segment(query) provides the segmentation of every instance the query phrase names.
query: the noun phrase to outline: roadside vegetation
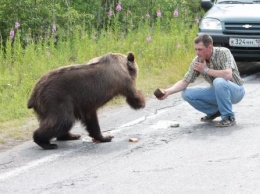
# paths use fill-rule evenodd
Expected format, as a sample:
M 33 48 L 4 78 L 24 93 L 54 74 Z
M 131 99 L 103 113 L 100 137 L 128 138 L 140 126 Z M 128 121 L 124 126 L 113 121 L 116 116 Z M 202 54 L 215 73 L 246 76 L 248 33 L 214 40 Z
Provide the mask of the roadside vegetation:
M 23 140 L 27 138 L 35 128 L 37 124 L 32 111 L 27 109 L 27 101 L 34 85 L 41 76 L 50 70 L 61 66 L 86 62 L 94 57 L 110 52 L 117 52 L 126 54 L 130 51 L 134 53 L 139 66 L 138 86 L 145 94 L 147 98 L 151 97 L 154 90 L 158 87 L 167 87 L 182 78 L 191 60 L 194 56 L 193 41 L 196 34 L 201 11 L 199 7 L 199 1 L 190 2 L 185 0 L 173 1 L 156 0 L 158 1 L 141 1 L 91 1 L 87 4 L 79 0 L 77 4 L 65 0 L 46 5 L 46 1 L 42 0 L 32 3 L 25 1 L 2 0 L 0 7 L 1 44 L 0 49 L 0 143 L 5 144 L 11 139 Z M 109 103 L 111 105 L 122 103 L 122 99 L 118 98 Z M 32 13 L 36 17 L 31 17 Z

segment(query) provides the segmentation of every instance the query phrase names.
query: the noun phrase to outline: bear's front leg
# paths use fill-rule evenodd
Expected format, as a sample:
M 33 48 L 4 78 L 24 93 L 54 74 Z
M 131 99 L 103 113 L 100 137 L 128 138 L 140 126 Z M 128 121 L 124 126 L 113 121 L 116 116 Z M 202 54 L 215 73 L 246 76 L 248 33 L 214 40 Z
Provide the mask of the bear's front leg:
M 103 136 L 101 132 L 97 116 L 96 112 L 95 114 L 92 115 L 92 116 L 85 119 L 84 123 L 86 127 L 86 129 L 89 133 L 89 136 L 93 138 L 93 142 L 110 142 L 112 140 L 113 136 Z

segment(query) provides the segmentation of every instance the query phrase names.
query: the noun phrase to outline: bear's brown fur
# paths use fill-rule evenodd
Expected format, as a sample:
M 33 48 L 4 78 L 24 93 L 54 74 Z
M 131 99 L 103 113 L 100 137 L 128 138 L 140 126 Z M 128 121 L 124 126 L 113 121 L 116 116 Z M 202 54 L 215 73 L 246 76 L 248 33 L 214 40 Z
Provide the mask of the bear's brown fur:
M 33 108 L 39 120 L 39 128 L 34 132 L 33 136 L 34 142 L 44 149 L 56 149 L 58 144 L 51 144 L 50 141 L 53 138 L 57 138 L 57 140 L 75 140 L 80 138 L 80 135 L 69 133 L 75 121 L 78 120 L 85 126 L 89 134 L 95 141 L 104 142 L 109 142 L 114 136 L 103 136 L 101 132 L 98 120 L 97 110 L 117 95 L 125 96 L 127 102 L 132 108 L 137 109 L 145 107 L 145 99 L 142 93 L 136 87 L 136 82 L 138 67 L 133 53 L 129 53 L 125 55 L 118 53 L 110 53 L 93 59 L 86 64 L 65 66 L 51 71 L 41 77 L 33 90 L 27 106 L 29 108 Z

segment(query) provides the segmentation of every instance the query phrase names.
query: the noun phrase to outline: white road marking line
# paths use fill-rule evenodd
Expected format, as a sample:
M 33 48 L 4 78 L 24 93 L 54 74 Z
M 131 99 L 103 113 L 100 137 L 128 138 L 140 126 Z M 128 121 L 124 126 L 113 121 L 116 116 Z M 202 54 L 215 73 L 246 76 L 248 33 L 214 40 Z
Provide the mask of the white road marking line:
M 53 155 L 45 157 L 42 158 L 31 162 L 26 165 L 25 165 L 21 167 L 15 168 L 14 170 L 3 173 L 1 173 L 0 177 L 0 181 L 3 181 L 19 175 L 29 170 L 46 162 L 50 162 L 60 157 L 62 155 L 60 154 L 53 154 Z
M 65 154 L 54 154 L 50 156 L 44 157 L 40 159 L 33 161 L 21 167 L 15 168 L 15 169 L 1 174 L 0 177 L 0 181 L 3 181 L 19 175 L 29 170 L 46 162 L 50 162 L 53 161 L 63 155 L 66 155 L 67 153 Z M 122 125 L 113 131 L 113 133 L 117 133 L 124 129 L 123 128 L 131 126 L 139 123 L 149 118 L 155 117 L 156 115 L 149 115 L 151 116 L 141 117 L 139 118 Z M 165 111 L 160 111 L 159 115 L 160 114 L 168 111 L 163 110 Z M 158 117 L 158 112 L 157 114 Z
M 141 117 L 132 121 L 129 122 L 120 126 L 113 130 L 110 130 L 114 133 L 117 133 L 121 131 L 126 127 L 129 127 L 139 123 L 148 119 L 151 119 L 158 116 L 159 115 L 169 111 L 170 110 L 165 109 L 167 110 L 161 110 L 159 111 L 155 114 L 150 115 Z
M 144 121 L 146 117 L 143 117 L 136 119 L 127 123 L 120 126 L 119 128 L 123 128 L 137 124 L 142 121 Z

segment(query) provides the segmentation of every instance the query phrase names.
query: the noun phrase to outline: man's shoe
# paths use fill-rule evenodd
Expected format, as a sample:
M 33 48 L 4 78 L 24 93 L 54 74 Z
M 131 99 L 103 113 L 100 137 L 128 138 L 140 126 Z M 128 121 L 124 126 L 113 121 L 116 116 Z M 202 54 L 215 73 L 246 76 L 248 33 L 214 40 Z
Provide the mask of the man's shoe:
M 210 116 L 207 115 L 207 116 L 201 118 L 201 122 L 209 122 L 222 115 L 220 113 L 218 110 L 216 113 Z
M 215 127 L 228 127 L 232 126 L 236 124 L 235 118 L 232 118 L 229 116 L 220 121 L 215 124 Z

